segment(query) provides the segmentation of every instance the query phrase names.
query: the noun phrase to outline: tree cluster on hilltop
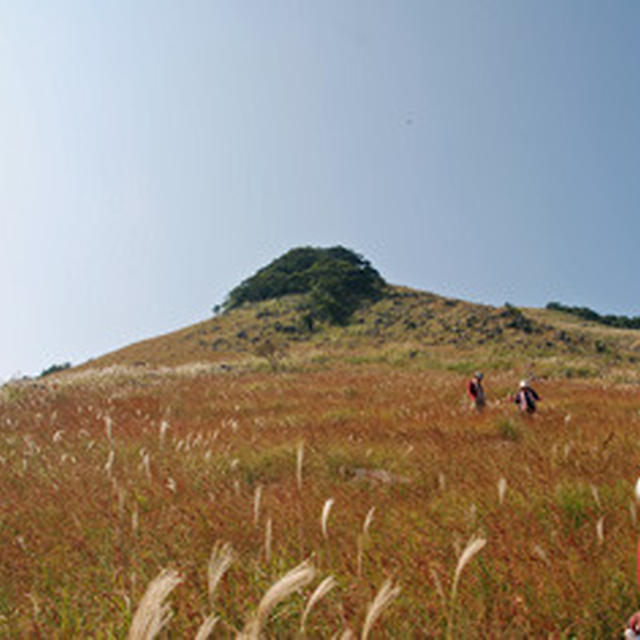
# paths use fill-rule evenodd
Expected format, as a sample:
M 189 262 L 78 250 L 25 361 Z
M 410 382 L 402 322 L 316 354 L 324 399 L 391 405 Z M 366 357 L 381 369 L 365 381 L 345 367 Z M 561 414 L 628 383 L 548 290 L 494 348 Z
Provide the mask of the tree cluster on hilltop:
M 315 320 L 330 322 L 334 324 L 346 324 L 354 311 L 366 300 L 375 300 L 380 298 L 386 285 L 385 281 L 371 264 L 360 255 L 341 246 L 328 248 L 301 247 L 292 249 L 255 273 L 231 291 L 223 306 L 225 310 L 234 309 L 247 302 L 257 302 L 294 294 L 305 294 L 305 320 L 311 329 Z
M 557 302 L 550 302 L 545 306 L 549 310 L 560 311 L 574 315 L 582 319 L 599 323 L 610 327 L 630 329 L 640 329 L 640 316 L 631 317 L 625 316 L 619 316 L 611 314 L 601 315 L 587 307 L 567 306 Z

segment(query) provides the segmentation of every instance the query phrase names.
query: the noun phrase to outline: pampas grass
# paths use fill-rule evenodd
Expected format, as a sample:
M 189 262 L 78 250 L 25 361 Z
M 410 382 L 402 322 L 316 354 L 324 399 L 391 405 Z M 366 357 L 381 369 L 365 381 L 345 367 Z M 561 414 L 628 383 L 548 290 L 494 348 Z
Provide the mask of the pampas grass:
M 262 485 L 257 485 L 254 494 L 253 514 L 254 518 L 254 524 L 256 527 L 259 521 L 261 500 L 262 494 Z
M 597 522 L 596 526 L 596 530 L 599 544 L 603 544 L 604 542 L 604 516 L 601 516 Z
M 237 640 L 259 640 L 260 633 L 274 607 L 289 596 L 312 581 L 315 575 L 315 569 L 309 562 L 305 561 L 290 571 L 268 589 L 258 606 L 257 610 L 249 619 L 239 635 Z
M 304 452 L 304 442 L 301 441 L 298 445 L 297 449 L 296 466 L 296 471 L 297 485 L 300 492 L 302 489 L 302 475 Z
M 457 590 L 459 582 L 460 576 L 464 568 L 477 553 L 487 544 L 485 539 L 473 536 L 469 541 L 466 547 L 460 555 L 456 568 L 449 598 L 449 612 L 446 637 L 449 639 L 453 637 L 453 624 L 455 612 Z
M 212 550 L 208 564 L 208 583 L 209 605 L 213 607 L 217 587 L 222 577 L 230 567 L 234 560 L 234 553 L 230 543 L 224 543 L 216 542 Z
M 305 608 L 301 618 L 300 629 L 301 633 L 304 633 L 305 629 L 306 620 L 312 608 L 336 586 L 337 582 L 333 576 L 328 576 L 318 585 L 310 597 Z
M 501 477 L 498 482 L 498 490 L 499 504 L 503 504 L 507 488 L 507 482 L 505 478 Z
M 159 443 L 161 448 L 162 448 L 164 444 L 165 438 L 167 432 L 170 427 L 169 423 L 165 420 L 162 420 L 159 427 Z
M 357 548 L 357 560 L 356 564 L 357 576 L 361 578 L 362 572 L 364 552 L 364 536 L 365 535 L 361 534 L 357 536 L 356 544 Z
M 194 640 L 207 640 L 212 632 L 219 618 L 213 614 L 208 616 L 198 630 Z
M 373 626 L 382 613 L 400 593 L 400 587 L 392 587 L 391 581 L 387 579 L 381 587 L 373 601 L 368 606 L 364 624 L 361 635 L 361 640 L 366 640 Z
M 600 497 L 599 492 L 596 486 L 592 485 L 590 485 L 591 492 L 595 502 L 598 508 L 602 508 L 602 505 Z
M 115 456 L 115 453 L 113 449 L 110 449 L 107 461 L 104 468 L 107 474 L 107 476 L 110 480 L 114 460 Z
M 111 445 L 113 444 L 112 430 L 113 422 L 112 418 L 110 416 L 106 416 L 104 419 L 105 425 L 105 429 L 106 435 L 108 440 Z
M 265 559 L 267 564 L 271 563 L 272 541 L 272 519 L 268 518 L 265 525 Z
M 367 539 L 369 536 L 369 530 L 375 511 L 375 507 L 371 507 L 368 512 L 365 518 L 363 525 L 363 534 Z
M 170 593 L 182 580 L 176 571 L 164 569 L 149 585 L 139 604 L 129 629 L 128 640 L 149 640 L 154 639 L 172 617 L 170 606 L 166 603 L 166 599 Z
M 321 528 L 324 538 L 328 540 L 328 532 L 327 528 L 329 515 L 334 502 L 333 497 L 325 501 L 322 511 L 321 522 Z

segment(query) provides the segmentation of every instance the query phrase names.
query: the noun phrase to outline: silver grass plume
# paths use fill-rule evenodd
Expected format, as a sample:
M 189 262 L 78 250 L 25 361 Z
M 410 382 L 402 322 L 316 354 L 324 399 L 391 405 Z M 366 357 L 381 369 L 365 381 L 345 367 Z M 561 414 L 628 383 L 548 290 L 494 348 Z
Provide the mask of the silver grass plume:
M 337 585 L 337 582 L 333 576 L 328 576 L 318 585 L 309 599 L 303 613 L 301 618 L 300 631 L 304 634 L 306 620 L 312 608 Z
M 304 452 L 304 442 L 301 441 L 298 445 L 297 450 L 296 470 L 297 484 L 300 491 L 302 490 L 302 475 Z
M 507 488 L 507 482 L 505 478 L 501 477 L 498 482 L 498 491 L 499 503 L 503 505 L 503 503 Z
M 364 624 L 361 636 L 361 640 L 366 640 L 369 634 L 371 629 L 383 611 L 387 608 L 400 592 L 400 587 L 392 587 L 391 581 L 387 579 L 381 587 L 373 601 L 368 606 Z
M 369 530 L 375 511 L 375 507 L 371 507 L 368 512 L 365 518 L 363 525 L 363 534 L 365 537 L 369 537 Z
M 142 598 L 134 615 L 128 635 L 128 640 L 152 640 L 166 625 L 172 616 L 169 604 L 165 602 L 170 593 L 182 580 L 175 570 L 163 569 L 159 575 L 150 582 L 145 593 Z
M 260 509 L 262 493 L 262 485 L 257 485 L 254 493 L 254 506 L 253 510 L 254 514 L 254 525 L 258 526 L 257 525 L 259 521 Z
M 207 640 L 211 634 L 219 618 L 213 614 L 207 617 L 198 630 L 194 640 Z
M 243 630 L 238 636 L 238 640 L 259 640 L 260 632 L 267 620 L 273 608 L 283 600 L 303 587 L 313 580 L 315 573 L 315 569 L 309 562 L 305 561 L 290 571 L 268 589 L 259 604 L 257 609 L 247 622 Z
M 455 572 L 449 600 L 449 611 L 446 636 L 447 640 L 453 639 L 453 623 L 455 610 L 457 590 L 460 576 L 464 568 L 469 562 L 486 544 L 486 539 L 476 537 L 472 536 L 467 545 L 460 555 Z
M 208 585 L 209 603 L 212 608 L 215 600 L 215 595 L 217 587 L 222 577 L 233 563 L 234 557 L 234 553 L 230 543 L 224 543 L 216 542 L 212 550 L 208 564 Z
M 322 511 L 321 522 L 321 527 L 323 535 L 328 540 L 328 533 L 327 529 L 328 519 L 334 500 L 335 499 L 331 498 L 326 500 L 323 507 Z

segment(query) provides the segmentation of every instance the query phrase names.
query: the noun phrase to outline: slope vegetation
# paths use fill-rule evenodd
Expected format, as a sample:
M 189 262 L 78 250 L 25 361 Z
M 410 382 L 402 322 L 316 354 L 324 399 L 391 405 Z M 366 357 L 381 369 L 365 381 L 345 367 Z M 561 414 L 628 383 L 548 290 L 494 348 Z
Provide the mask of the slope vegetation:
M 125 365 L 132 367 L 171 367 L 196 363 L 235 365 L 265 362 L 274 367 L 303 366 L 315 362 L 346 358 L 400 361 L 408 360 L 428 368 L 442 366 L 468 372 L 479 366 L 494 369 L 537 366 L 537 373 L 564 377 L 606 375 L 635 379 L 640 346 L 640 334 L 634 331 L 608 328 L 576 319 L 568 314 L 546 309 L 521 309 L 508 305 L 499 308 L 471 303 L 397 286 L 388 286 L 382 298 L 367 303 L 354 312 L 346 327 L 317 322 L 311 330 L 305 321 L 306 308 L 301 295 L 288 295 L 272 300 L 245 303 L 205 321 L 172 333 L 134 344 L 86 363 L 80 369 Z

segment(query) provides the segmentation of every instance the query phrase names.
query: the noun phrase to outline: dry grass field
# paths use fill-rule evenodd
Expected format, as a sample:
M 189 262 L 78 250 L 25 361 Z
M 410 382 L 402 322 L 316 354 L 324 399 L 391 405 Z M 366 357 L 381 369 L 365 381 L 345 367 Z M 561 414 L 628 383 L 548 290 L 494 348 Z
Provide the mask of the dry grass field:
M 412 351 L 408 339 L 393 348 L 391 341 L 361 343 L 346 330 L 340 341 L 330 335 L 278 357 L 245 352 L 199 365 L 87 367 L 36 380 L 13 382 L 0 389 L 0 636 L 11 638 L 126 638 L 148 585 L 166 569 L 159 637 L 188 638 L 207 637 L 328 638 L 616 638 L 640 601 L 635 575 L 635 552 L 639 530 L 633 488 L 640 471 L 640 393 L 633 364 L 589 359 L 577 375 L 568 375 L 567 362 L 585 354 L 520 353 L 508 347 L 471 352 L 450 343 Z M 543 399 L 537 415 L 522 418 L 508 399 L 524 372 L 537 373 L 536 387 Z M 476 362 L 485 369 L 489 407 L 481 414 L 471 411 L 465 397 L 466 375 Z M 272 585 L 298 566 L 287 584 Z M 348 353 L 337 348 L 356 344 Z M 130 637 L 145 637 L 133 628 Z

